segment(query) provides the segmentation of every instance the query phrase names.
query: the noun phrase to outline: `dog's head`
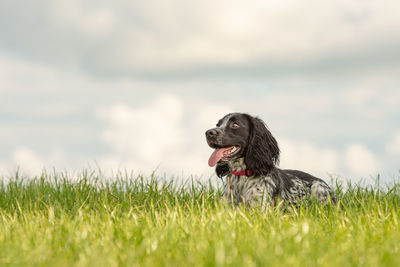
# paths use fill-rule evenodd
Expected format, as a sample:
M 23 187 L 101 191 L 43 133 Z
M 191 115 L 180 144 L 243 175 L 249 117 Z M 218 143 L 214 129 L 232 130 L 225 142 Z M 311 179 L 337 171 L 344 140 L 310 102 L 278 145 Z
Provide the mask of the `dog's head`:
M 255 175 L 267 175 L 279 160 L 279 150 L 277 142 L 262 120 L 247 114 L 241 113 L 231 113 L 219 120 L 215 128 L 210 129 L 206 131 L 206 137 L 208 145 L 216 150 L 212 154 L 209 160 L 210 167 L 217 165 L 216 170 L 218 176 L 226 175 L 229 170 L 225 165 L 230 161 L 233 161 L 239 158 L 243 158 L 247 168 Z

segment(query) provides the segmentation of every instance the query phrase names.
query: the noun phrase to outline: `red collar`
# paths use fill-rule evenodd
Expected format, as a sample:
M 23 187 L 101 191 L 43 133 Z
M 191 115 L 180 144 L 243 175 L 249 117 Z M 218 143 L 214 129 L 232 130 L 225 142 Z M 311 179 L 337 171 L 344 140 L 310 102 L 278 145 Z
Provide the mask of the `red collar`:
M 240 171 L 237 171 L 233 169 L 231 169 L 231 173 L 234 175 L 239 176 L 251 176 L 252 174 L 253 173 L 249 170 L 248 169 Z

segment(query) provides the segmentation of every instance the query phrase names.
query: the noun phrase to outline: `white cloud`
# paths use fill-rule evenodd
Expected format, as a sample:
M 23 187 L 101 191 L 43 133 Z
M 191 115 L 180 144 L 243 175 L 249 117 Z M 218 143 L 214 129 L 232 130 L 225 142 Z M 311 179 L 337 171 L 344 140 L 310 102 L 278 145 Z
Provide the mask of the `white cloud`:
M 48 66 L 38 63 L 34 63 L 22 60 L 12 59 L 0 54 L 0 78 L 2 82 L 2 86 L 0 86 L 0 91 L 21 92 L 26 91 L 28 85 L 30 90 L 38 92 L 52 92 L 56 91 L 60 81 L 59 72 Z
M 107 122 L 108 126 L 101 134 L 101 139 L 111 147 L 112 153 L 99 159 L 100 165 L 106 168 L 110 167 L 114 169 L 125 168 L 137 170 L 149 173 L 158 168 L 158 172 L 179 175 L 183 172 L 187 175 L 208 175 L 213 172 L 207 165 L 207 159 L 211 152 L 205 141 L 204 133 L 207 128 L 213 127 L 217 120 L 216 116 L 224 114 L 224 107 L 201 104 L 201 109 L 193 108 L 200 103 L 185 103 L 178 97 L 174 95 L 161 95 L 153 101 L 141 107 L 132 107 L 120 104 L 99 111 L 99 116 Z M 192 111 L 191 117 L 185 117 L 185 112 Z
M 22 170 L 26 171 L 33 174 L 37 175 L 41 173 L 42 167 L 43 169 L 45 164 L 44 159 L 43 159 L 33 151 L 31 149 L 24 147 L 19 147 L 14 150 L 11 157 L 12 157 L 12 161 L 15 165 L 20 166 L 21 166 Z
M 353 113 L 359 115 L 361 114 L 366 117 L 373 119 L 377 119 L 382 117 L 389 113 L 394 111 L 399 107 L 400 101 L 400 94 L 397 85 L 397 81 L 393 79 L 393 75 L 399 75 L 400 73 L 400 69 L 396 73 L 375 73 L 358 81 L 358 84 L 353 88 L 348 89 L 343 96 L 343 100 Z
M 327 174 L 337 175 L 339 179 L 344 178 L 355 181 L 378 174 L 378 172 L 382 170 L 382 164 L 378 157 L 364 145 L 359 143 L 348 144 L 344 150 L 326 147 L 319 147 L 311 142 L 303 141 L 293 141 L 284 137 L 279 143 L 282 152 L 281 155 L 281 162 L 280 167 L 282 168 L 303 170 L 312 174 L 326 179 Z
M 391 140 L 386 144 L 386 151 L 391 154 L 396 155 L 400 155 L 400 131 L 396 133 L 395 134 Z
M 395 54 L 400 35 L 396 30 L 400 25 L 398 18 L 399 2 L 394 0 L 378 1 L 379 0 L 363 1 L 356 0 L 334 1 L 308 0 L 304 1 L 284 0 L 257 1 L 247 2 L 237 0 L 209 1 L 187 1 L 183 0 L 167 1 L 158 0 L 140 1 L 113 1 L 113 3 L 72 1 L 53 1 L 43 0 L 33 4 L 25 3 L 26 9 L 21 9 L 18 1 L 0 7 L 0 30 L 9 42 L 5 44 L 8 49 L 37 58 L 59 64 L 73 63 L 94 72 L 103 71 L 122 74 L 179 71 L 211 65 L 223 67 L 232 64 L 285 64 L 311 63 L 328 59 L 370 58 L 371 52 L 379 58 Z M 7 45 L 18 42 L 18 46 Z
M 120 155 L 131 155 L 146 161 L 159 158 L 173 151 L 178 146 L 183 134 L 181 127 L 182 117 L 183 113 L 181 101 L 175 97 L 169 95 L 165 95 L 160 97 L 150 105 L 142 108 L 133 108 L 123 105 L 117 105 L 102 113 L 106 119 L 111 125 L 102 135 L 102 139 L 113 147 Z
M 323 178 L 327 176 L 327 174 L 333 174 L 338 172 L 340 165 L 340 157 L 338 152 L 331 148 L 319 147 L 312 143 L 304 141 L 295 142 L 286 138 L 282 138 L 278 142 L 281 150 L 280 167 L 287 169 L 296 169 L 308 172 L 316 176 Z
M 83 2 L 75 0 L 65 1 L 58 1 L 57 0 L 49 2 L 49 7 L 50 13 L 53 19 L 61 24 L 62 27 L 81 31 L 94 36 L 103 36 L 110 33 L 113 29 L 117 20 L 118 22 L 117 15 L 111 9 L 101 5 L 95 7 L 86 5 Z
M 72 130 L 69 122 L 76 120 L 68 116 L 75 108 L 78 102 L 85 107 L 79 115 L 87 116 L 86 126 L 93 122 L 90 112 L 102 105 L 107 107 L 102 114 L 107 126 L 102 134 L 102 141 L 110 146 L 112 153 L 103 156 L 102 162 L 112 165 L 144 170 L 149 173 L 160 164 L 159 170 L 174 174 L 205 174 L 213 172 L 206 164 L 211 151 L 204 140 L 204 131 L 214 125 L 221 116 L 234 110 L 252 111 L 254 115 L 261 114 L 263 119 L 273 118 L 272 130 L 273 134 L 281 128 L 286 128 L 287 140 L 277 139 L 283 149 L 281 167 L 304 170 L 321 177 L 326 177 L 326 173 L 337 173 L 357 177 L 365 175 L 372 175 L 382 167 L 390 171 L 398 168 L 398 163 L 391 164 L 377 158 L 374 152 L 362 145 L 357 146 L 351 145 L 344 152 L 336 147 L 346 145 L 348 135 L 368 135 L 378 145 L 385 146 L 385 137 L 396 122 L 392 117 L 398 114 L 400 99 L 395 80 L 385 76 L 375 79 L 366 79 L 349 91 L 339 90 L 337 83 L 327 90 L 315 90 L 318 86 L 314 84 L 307 90 L 308 84 L 284 80 L 278 89 L 268 83 L 247 83 L 223 82 L 219 80 L 203 81 L 191 80 L 187 82 L 120 80 L 94 80 L 88 77 L 64 73 L 49 67 L 0 57 L 0 78 L 2 82 L 0 103 L 2 107 L 10 116 L 0 128 L 0 142 L 9 147 L 18 147 L 9 155 L 14 155 L 12 160 L 1 162 L 3 170 L 18 163 L 22 167 L 38 172 L 43 166 L 65 166 L 76 159 L 73 155 L 65 156 L 65 161 L 57 160 L 41 150 L 49 147 L 44 136 L 41 144 L 35 143 L 36 150 L 32 150 L 25 137 L 33 132 L 57 130 L 71 135 L 80 134 L 79 138 L 68 140 L 75 143 L 87 139 L 88 131 L 81 124 Z M 326 146 L 320 147 L 311 141 L 294 141 L 301 131 L 308 136 L 307 127 L 313 126 L 313 133 L 320 143 L 327 136 L 326 130 L 317 123 L 324 120 L 330 127 L 340 129 L 341 135 L 339 139 L 331 138 Z M 387 145 L 387 153 L 398 153 L 398 134 Z M 372 128 L 369 118 L 378 116 L 383 126 Z M 43 129 L 30 121 L 32 114 L 43 124 Z M 94 158 L 86 158 L 73 167 L 80 167 Z M 386 135 L 381 137 L 370 132 L 379 129 Z M 82 146 L 76 153 L 85 154 L 88 146 Z M 196 92 L 194 97 L 189 93 L 181 93 L 188 88 Z M 247 90 L 265 85 L 265 91 Z M 165 88 L 174 93 L 159 95 Z M 306 119 L 308 124 L 297 123 L 299 118 Z M 66 102 L 53 102 L 53 97 Z M 360 119 L 365 119 L 365 124 L 358 124 Z M 105 150 L 99 149 L 94 152 L 98 154 Z M 356 114 L 357 121 L 350 118 Z M 92 132 L 102 130 L 94 127 Z M 62 146 L 68 146 L 64 139 Z M 242 89 L 244 93 L 236 95 Z M 30 99 L 41 94 L 37 99 Z M 382 116 L 390 111 L 389 116 Z M 21 131 L 29 134 L 20 135 Z M 29 108 L 32 103 L 35 109 Z M 285 87 L 289 90 L 279 90 Z M 325 114 L 331 115 L 325 119 Z M 107 164 L 99 166 L 106 168 Z
M 289 64 L 295 62 L 312 62 L 318 58 L 347 53 L 343 51 L 358 51 L 360 46 L 364 49 L 374 49 L 373 44 L 375 37 L 381 34 L 382 30 L 399 26 L 399 22 L 381 8 L 375 6 L 375 2 L 371 4 L 357 1 L 357 7 L 350 6 L 343 3 L 312 1 L 271 1 L 267 4 L 261 1 L 256 1 L 251 4 L 240 1 L 224 1 L 219 3 L 203 1 L 190 6 L 185 5 L 189 14 L 193 12 L 199 16 L 184 17 L 187 31 L 179 27 L 164 27 L 159 24 L 180 25 L 182 16 L 169 9 L 166 14 L 148 13 L 148 19 L 156 25 L 154 29 L 144 32 L 138 32 L 130 39 L 120 47 L 118 59 L 125 63 L 126 67 L 138 64 L 147 69 L 172 67 L 181 68 L 188 65 L 217 64 L 251 64 L 266 60 L 269 64 L 277 61 Z M 131 51 L 134 41 L 138 42 L 135 51 Z M 394 1 L 390 4 L 398 6 Z M 179 8 L 175 12 L 182 12 Z M 138 34 L 144 38 L 137 38 Z
M 8 174 L 8 166 L 6 164 L 0 163 L 0 176 L 1 178 Z
M 344 155 L 345 165 L 350 173 L 357 179 L 363 177 L 372 175 L 376 175 L 381 169 L 381 162 L 367 147 L 362 144 L 358 143 L 354 143 L 349 145 L 348 145 L 345 151 Z
M 21 147 L 23 146 L 14 148 L 10 155 L 9 161 L 0 162 L 0 175 L 6 175 L 15 172 L 17 169 L 23 173 L 30 176 L 28 177 L 39 176 L 45 168 L 52 168 L 61 169 L 70 167 L 67 162 L 65 154 L 62 149 L 54 149 L 50 154 L 45 157 L 37 153 L 32 149 L 28 147 Z

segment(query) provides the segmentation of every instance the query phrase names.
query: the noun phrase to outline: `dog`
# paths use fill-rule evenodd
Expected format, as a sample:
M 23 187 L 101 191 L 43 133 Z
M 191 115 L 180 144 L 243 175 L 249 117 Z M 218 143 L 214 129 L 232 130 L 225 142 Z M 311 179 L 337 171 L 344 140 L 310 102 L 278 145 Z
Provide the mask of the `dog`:
M 242 203 L 248 206 L 257 206 L 261 205 L 264 209 L 273 205 L 279 200 L 296 205 L 307 199 L 315 199 L 322 203 L 330 200 L 335 202 L 336 198 L 330 187 L 321 179 L 301 171 L 278 168 L 280 152 L 277 142 L 262 120 L 245 113 L 230 113 L 219 120 L 215 128 L 207 130 L 205 134 L 208 145 L 214 150 L 208 161 L 209 167 L 214 167 L 218 177 L 222 178 L 226 176 L 226 183 L 222 198 L 226 202 L 238 205 Z

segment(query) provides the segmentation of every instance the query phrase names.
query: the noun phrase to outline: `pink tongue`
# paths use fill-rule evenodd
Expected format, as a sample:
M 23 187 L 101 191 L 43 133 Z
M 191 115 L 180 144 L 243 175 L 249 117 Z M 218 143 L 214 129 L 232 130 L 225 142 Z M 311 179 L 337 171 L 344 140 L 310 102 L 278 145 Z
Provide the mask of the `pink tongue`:
M 224 152 L 232 149 L 232 147 L 226 147 L 228 148 L 223 148 L 215 149 L 215 150 L 210 157 L 208 163 L 210 167 L 212 167 L 216 165 L 220 160 L 222 157 Z

